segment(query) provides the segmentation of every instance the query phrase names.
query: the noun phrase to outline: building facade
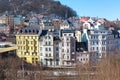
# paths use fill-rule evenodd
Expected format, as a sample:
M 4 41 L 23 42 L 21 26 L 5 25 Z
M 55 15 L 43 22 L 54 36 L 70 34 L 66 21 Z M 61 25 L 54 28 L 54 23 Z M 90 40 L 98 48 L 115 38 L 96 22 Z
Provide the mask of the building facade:
M 27 62 L 29 63 L 36 64 L 40 62 L 39 57 L 39 49 L 38 51 L 39 47 L 39 43 L 38 43 L 40 32 L 41 34 L 41 31 L 39 27 L 31 26 L 33 27 L 28 27 L 24 28 L 18 32 L 18 34 L 16 36 L 16 44 L 18 48 L 17 51 L 18 58 L 19 57 L 23 59 Z
M 116 51 L 114 50 L 118 48 L 117 43 L 118 45 L 118 43 L 116 39 L 119 37 L 116 37 L 115 39 L 115 34 L 112 33 L 112 31 L 106 30 L 92 30 L 89 32 L 88 39 L 88 51 L 91 52 L 97 52 L 99 56 L 100 59 L 104 56 L 110 55 L 108 54 L 111 53 L 112 51 Z

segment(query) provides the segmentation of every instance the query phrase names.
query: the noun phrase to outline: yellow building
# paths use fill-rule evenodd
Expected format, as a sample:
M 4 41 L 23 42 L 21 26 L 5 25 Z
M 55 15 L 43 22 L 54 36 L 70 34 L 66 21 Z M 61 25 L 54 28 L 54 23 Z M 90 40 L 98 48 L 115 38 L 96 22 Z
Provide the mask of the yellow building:
M 41 32 L 40 27 L 32 26 L 24 28 L 21 30 L 20 30 L 16 36 L 16 44 L 18 48 L 17 51 L 18 58 L 19 57 L 25 60 L 26 62 L 36 64 L 40 62 L 39 55 L 39 41 L 38 43 L 39 39 L 39 35 Z

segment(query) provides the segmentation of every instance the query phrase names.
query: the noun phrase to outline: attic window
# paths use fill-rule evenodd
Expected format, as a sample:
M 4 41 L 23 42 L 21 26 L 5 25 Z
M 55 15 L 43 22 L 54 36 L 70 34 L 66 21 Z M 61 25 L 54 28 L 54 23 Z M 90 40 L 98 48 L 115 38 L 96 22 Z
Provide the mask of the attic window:
M 35 30 L 33 30 L 33 33 L 35 33 Z
M 20 30 L 20 33 L 22 33 L 22 30 Z
M 29 33 L 31 33 L 31 30 L 29 30 Z
M 37 31 L 37 35 L 39 31 L 37 29 L 36 33 Z
M 25 30 L 25 33 L 27 33 L 27 30 Z

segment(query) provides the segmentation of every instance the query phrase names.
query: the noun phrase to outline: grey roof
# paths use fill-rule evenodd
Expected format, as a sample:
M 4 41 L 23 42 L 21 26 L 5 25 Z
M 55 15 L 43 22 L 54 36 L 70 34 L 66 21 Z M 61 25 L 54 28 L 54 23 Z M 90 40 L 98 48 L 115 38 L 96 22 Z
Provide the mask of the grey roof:
M 45 36 L 47 34 L 48 30 L 42 30 L 42 34 L 41 32 L 40 36 Z
M 41 27 L 35 26 L 29 26 L 31 27 L 26 27 L 22 29 L 17 33 L 20 34 L 37 34 L 43 30 L 39 28 Z
M 65 20 L 62 24 L 72 24 L 69 20 Z
M 51 22 L 43 22 L 45 26 L 53 26 L 53 23 Z
M 74 33 L 76 31 L 72 29 L 65 29 L 60 31 L 63 33 Z
M 54 41 L 58 41 L 59 40 L 60 41 L 61 40 L 59 36 L 54 36 L 53 39 Z

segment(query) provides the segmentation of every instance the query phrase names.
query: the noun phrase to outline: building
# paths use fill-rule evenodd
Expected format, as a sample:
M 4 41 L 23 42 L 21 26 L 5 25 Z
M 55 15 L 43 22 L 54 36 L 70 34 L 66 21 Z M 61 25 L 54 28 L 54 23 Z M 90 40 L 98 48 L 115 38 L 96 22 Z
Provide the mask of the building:
M 96 65 L 97 64 L 99 59 L 98 60 L 98 56 L 99 58 L 98 53 L 94 52 L 82 51 L 78 52 L 76 52 L 76 62 L 80 64 L 89 64 Z
M 0 32 L 5 33 L 7 36 L 10 32 L 10 30 L 9 25 L 5 24 L 0 24 Z
M 35 64 L 39 63 L 40 59 L 39 61 L 40 57 L 39 59 L 39 44 L 38 40 L 39 42 L 39 37 L 41 33 L 42 29 L 41 31 L 40 27 L 34 26 L 29 26 L 31 27 L 27 27 L 22 29 L 17 33 L 16 38 L 16 44 L 18 48 L 17 51 L 18 58 L 19 57 L 23 59 L 29 63 Z
M 33 16 L 34 17 L 31 17 L 29 21 L 29 25 L 39 25 L 39 19 L 37 17 Z
M 58 34 L 59 36 L 59 30 L 43 30 L 40 36 L 39 42 L 40 46 L 39 48 L 40 56 L 40 60 L 42 64 L 49 67 L 53 67 L 54 65 L 54 67 L 59 66 L 59 46 L 60 40 Z
M 39 48 L 40 56 L 40 60 L 42 64 L 46 66 L 50 66 L 54 65 L 54 49 L 53 51 L 54 47 L 53 44 L 54 46 L 53 39 L 53 32 L 47 30 L 43 30 L 41 35 L 40 36 L 39 42 L 40 46 Z
M 75 64 L 76 58 L 76 53 L 74 52 L 76 52 L 75 48 L 76 50 L 76 46 L 75 31 L 73 30 L 43 30 L 40 36 L 39 41 L 40 46 L 39 48 L 40 56 L 40 60 L 43 65 L 50 67 L 58 67 L 71 66 Z
M 118 35 L 113 34 L 113 32 L 108 30 L 90 30 L 89 34 L 88 35 L 88 51 L 91 52 L 97 52 L 99 56 L 99 60 L 100 59 L 104 56 L 106 56 L 110 54 L 110 53 L 114 51 L 118 48 L 117 43 L 118 45 L 118 41 L 117 38 L 118 40 Z
M 40 22 L 40 26 L 42 26 L 42 29 L 45 30 L 54 29 L 54 25 L 53 25 L 52 21 L 46 20 L 48 21 L 43 21 L 43 20 Z
M 81 42 L 81 38 L 82 34 L 80 30 L 76 30 L 75 33 L 75 37 L 77 42 Z
M 62 23 L 62 20 L 56 19 L 58 20 L 52 20 L 53 26 L 54 24 L 54 29 L 57 30 L 61 29 L 60 28 L 60 24 Z
M 22 21 L 23 17 L 21 15 L 18 15 L 14 16 L 14 33 L 15 33 L 23 27 Z
M 74 29 L 73 24 L 68 20 L 64 20 L 60 25 L 60 29 Z
M 60 58 L 60 65 L 63 66 L 70 66 L 74 65 L 74 64 L 76 60 L 76 52 L 75 54 L 76 50 L 74 49 L 76 49 L 75 45 L 76 46 L 75 31 L 73 30 L 62 30 L 61 33 L 61 37 L 60 50 L 60 54 L 59 52 L 60 56 L 59 54 Z

